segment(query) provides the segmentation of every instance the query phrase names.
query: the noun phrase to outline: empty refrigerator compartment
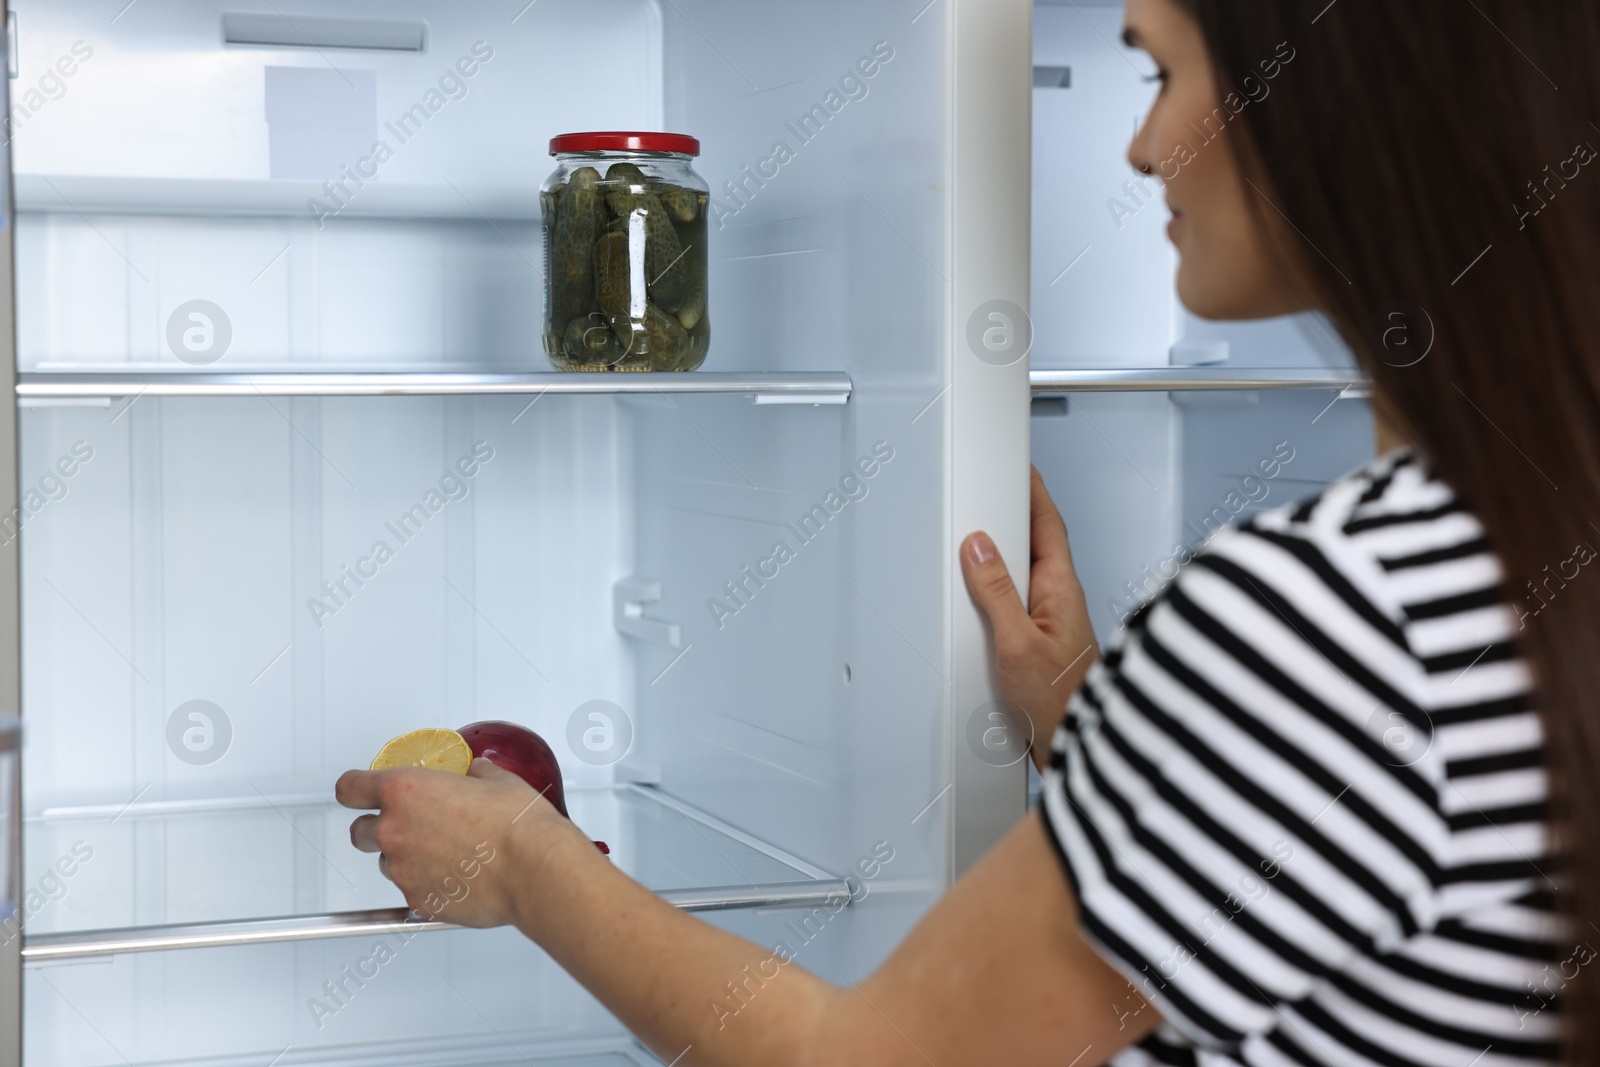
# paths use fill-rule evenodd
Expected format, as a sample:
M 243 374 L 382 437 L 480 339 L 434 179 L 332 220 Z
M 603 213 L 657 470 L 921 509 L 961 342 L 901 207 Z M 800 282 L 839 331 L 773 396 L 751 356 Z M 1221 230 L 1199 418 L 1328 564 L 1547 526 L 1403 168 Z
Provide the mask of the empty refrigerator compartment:
M 1074 557 L 1098 640 L 1109 641 L 1217 533 L 1260 512 L 1315 495 L 1332 480 L 1372 458 L 1372 417 L 1361 377 L 1340 370 L 1179 368 L 1033 372 L 1034 396 L 1071 396 L 1066 417 L 1033 418 L 1033 457 L 1072 534 Z
M 702 707 L 691 681 L 707 654 L 735 647 L 705 642 L 667 674 L 675 649 L 648 647 L 616 631 L 617 578 L 639 572 L 661 579 L 664 595 L 693 603 L 712 577 L 683 569 L 685 545 L 720 570 L 752 518 L 786 513 L 839 479 L 838 406 L 821 412 L 760 409 L 738 396 L 491 396 L 304 399 L 164 397 L 134 390 L 113 408 L 30 409 L 22 420 L 23 464 L 36 488 L 45 470 L 56 493 L 22 531 L 30 611 L 28 697 L 38 716 L 30 737 L 26 883 L 51 898 L 26 925 L 32 959 L 112 953 L 178 935 L 155 927 L 249 922 L 227 945 L 370 932 L 394 915 L 347 921 L 351 913 L 399 909 L 403 898 L 347 840 L 354 813 L 332 805 L 332 780 L 405 729 L 491 719 L 519 721 L 560 745 L 582 708 L 603 698 L 637 719 L 636 764 L 562 757 L 574 819 L 591 838 L 607 841 L 620 868 L 680 907 L 701 910 L 824 903 L 842 884 L 789 854 L 832 865 L 826 842 L 765 812 L 734 811 L 694 793 L 698 778 L 662 747 L 685 721 L 629 694 L 642 687 Z M 669 550 L 677 566 L 637 566 L 635 470 L 639 450 L 666 464 L 647 478 L 673 501 L 690 488 L 722 494 L 677 537 L 652 518 L 644 543 Z M 634 785 L 648 765 L 661 766 L 665 793 Z M 259 921 L 342 915 L 322 928 Z M 736 474 L 726 452 L 764 488 L 725 485 Z M 754 837 L 696 814 L 679 796 L 717 813 Z M 184 944 L 216 943 L 214 931 L 190 931 Z M 675 602 L 667 618 L 697 625 Z M 49 875 L 63 856 L 75 872 Z
M 203 0 L 108 20 L 92 3 L 65 1 L 19 6 L 19 76 L 31 86 L 44 71 L 54 87 L 23 110 L 28 133 L 15 144 L 13 183 L 20 273 L 19 363 L 128 363 L 224 369 L 236 363 L 363 363 L 388 367 L 447 362 L 543 370 L 539 180 L 548 167 L 541 144 L 566 127 L 658 129 L 662 110 L 660 13 L 648 0 L 533 6 L 511 28 L 478 10 L 340 2 L 314 16 L 228 12 L 228 0 Z M 576 39 L 605 39 L 609 74 L 600 79 Z M 204 69 L 205 92 L 194 92 L 193 70 Z
M 358 814 L 319 797 L 273 798 L 261 795 L 227 802 L 177 802 L 98 808 L 48 810 L 27 822 L 23 884 L 36 890 L 36 906 L 28 913 L 24 954 L 30 962 L 182 947 L 209 947 L 365 935 L 401 929 L 407 918 L 401 893 L 379 873 L 375 859 L 350 845 L 347 827 Z M 759 907 L 816 907 L 849 891 L 843 880 L 728 826 L 652 787 L 624 785 L 612 788 L 572 790 L 566 799 L 574 820 L 588 835 L 608 841 L 615 864 L 674 905 L 694 912 Z M 437 923 L 407 925 L 448 928 L 448 908 Z

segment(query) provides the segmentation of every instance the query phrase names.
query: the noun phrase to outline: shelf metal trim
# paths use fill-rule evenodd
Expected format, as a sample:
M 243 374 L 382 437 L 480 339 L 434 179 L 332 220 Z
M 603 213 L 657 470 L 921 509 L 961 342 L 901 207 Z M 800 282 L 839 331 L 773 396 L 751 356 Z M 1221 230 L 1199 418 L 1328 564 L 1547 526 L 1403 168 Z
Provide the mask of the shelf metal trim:
M 408 908 L 398 908 L 308 916 L 271 918 L 229 922 L 182 924 L 56 933 L 24 937 L 23 958 L 25 964 L 100 957 L 129 953 L 291 942 L 353 936 L 394 934 L 459 928 L 454 924 L 411 919 Z
M 737 373 L 733 372 L 543 373 L 433 373 L 301 372 L 204 373 L 158 372 L 20 373 L 17 395 L 25 400 L 125 397 L 352 396 L 513 395 L 574 394 L 743 394 L 764 402 L 842 404 L 849 399 L 853 386 L 848 373 L 836 372 Z
M 25 936 L 21 955 L 25 965 L 157 951 L 245 946 L 362 936 L 400 935 L 461 928 L 458 924 L 417 919 L 404 907 L 319 915 L 68 932 Z M 671 905 L 689 913 L 738 909 L 822 907 L 852 895 L 845 879 L 833 878 L 824 880 L 660 891 L 657 895 Z
M 1034 396 L 1068 393 L 1110 392 L 1168 392 L 1290 390 L 1363 390 L 1370 387 L 1370 380 L 1360 371 L 1335 369 L 1203 367 L 1036 370 L 1030 372 L 1031 391 Z

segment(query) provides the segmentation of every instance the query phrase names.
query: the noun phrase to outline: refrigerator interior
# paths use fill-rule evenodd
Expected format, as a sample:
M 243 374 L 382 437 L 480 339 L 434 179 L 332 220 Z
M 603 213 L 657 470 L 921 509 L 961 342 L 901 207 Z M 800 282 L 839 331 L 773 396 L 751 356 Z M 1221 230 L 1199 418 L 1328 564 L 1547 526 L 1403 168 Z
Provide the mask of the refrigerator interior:
M 1128 145 L 1155 95 L 1156 86 L 1146 80 L 1155 70 L 1148 56 L 1121 44 L 1123 5 L 1117 0 L 1036 0 L 1034 23 L 1033 180 L 1031 276 L 1032 364 L 1035 369 L 1162 367 L 1199 364 L 1256 368 L 1353 368 L 1353 357 L 1308 315 L 1250 323 L 1212 323 L 1197 318 L 1181 307 L 1171 282 L 1178 258 L 1165 233 L 1168 214 L 1158 176 L 1139 176 L 1126 160 Z M 1272 95 L 1275 80 L 1295 76 L 1293 60 L 1265 68 L 1277 72 L 1240 88 L 1244 102 L 1238 114 Z M 1205 126 L 1185 146 L 1196 154 L 1221 150 L 1232 128 Z M 1184 158 L 1174 145 L 1171 165 Z
M 1259 369 L 1349 374 L 1354 358 L 1316 316 L 1303 315 L 1257 322 L 1206 322 L 1184 310 L 1172 284 L 1178 258 L 1163 229 L 1169 217 L 1159 182 L 1134 173 L 1126 158 L 1127 147 L 1154 95 L 1150 57 L 1121 45 L 1122 4 L 1040 0 L 1034 7 L 1032 365 L 1036 370 L 1165 369 L 1181 380 L 1190 367 L 1221 374 Z M 1096 633 L 1102 642 L 1171 574 L 1175 560 L 1227 522 L 1310 495 L 1373 455 L 1372 414 L 1363 388 L 1331 387 L 1257 391 L 1034 392 L 1032 454 L 1067 522 Z M 1194 152 L 1217 151 L 1218 131 L 1195 130 Z M 1271 95 L 1272 78 L 1247 86 L 1248 107 Z M 1275 76 L 1293 77 L 1292 59 Z
M 1374 456 L 1372 410 L 1350 353 L 1316 316 L 1302 315 L 1257 322 L 1206 322 L 1184 310 L 1172 285 L 1178 258 L 1163 229 L 1169 217 L 1159 181 L 1141 178 L 1126 161 L 1127 147 L 1154 95 L 1149 57 L 1121 46 L 1122 3 L 1037 0 L 1034 20 L 1033 171 L 1031 306 L 1034 371 L 1151 373 L 1181 383 L 1174 391 L 1149 381 L 1137 390 L 1079 392 L 1068 386 L 1034 388 L 1031 455 L 1064 518 L 1097 638 L 1103 645 L 1176 571 L 1177 564 L 1224 524 L 1307 497 Z M 1243 374 L 1264 368 L 1298 379 L 1300 388 L 1196 390 L 1201 375 Z M 1270 78 L 1248 87 L 1252 105 L 1271 93 Z M 1216 151 L 1206 131 L 1196 131 L 1195 152 Z M 1276 76 L 1293 77 L 1292 60 Z
M 846 886 L 851 906 L 722 910 L 709 917 L 839 980 L 866 972 L 925 907 L 947 870 L 945 711 L 945 538 L 945 344 L 947 15 L 855 0 L 755 6 L 703 0 L 523 0 L 465 5 L 349 0 L 245 18 L 221 0 L 134 4 L 17 2 L 16 151 L 19 369 L 36 374 L 548 370 L 539 343 L 541 249 L 537 197 L 550 136 L 571 129 L 685 129 L 705 142 L 698 168 L 715 189 L 708 373 L 848 372 L 850 404 L 756 404 L 744 395 L 351 397 L 284 396 L 33 399 L 22 409 L 25 843 L 29 946 L 111 929 L 320 915 L 403 903 L 346 837 L 350 813 L 330 806 L 331 782 L 402 730 L 503 717 L 538 729 L 561 756 L 574 818 L 632 874 L 666 894 L 759 898 L 764 886 Z M 536 948 L 507 932 L 456 931 L 31 961 L 24 976 L 26 1064 L 602 1064 L 655 1061 Z M 776 141 L 791 149 L 773 176 Z
M 1096 636 L 1103 645 L 1175 574 L 1178 565 L 1226 524 L 1244 522 L 1253 514 L 1313 496 L 1330 482 L 1373 458 L 1373 430 L 1370 403 L 1341 391 L 1308 389 L 1276 391 L 1160 392 L 1036 395 L 1032 420 L 1034 460 L 1065 520 Z
M 239 5 L 23 0 L 18 10 L 16 161 L 19 363 L 29 373 L 543 369 L 537 191 L 550 135 L 577 128 L 681 128 L 705 142 L 698 168 L 716 196 L 707 373 L 847 372 L 850 404 L 754 405 L 744 395 L 128 398 L 32 402 L 22 411 L 22 481 L 38 502 L 24 530 L 25 887 L 40 890 L 29 936 L 331 913 L 400 904 L 326 801 L 333 779 L 403 729 L 504 717 L 539 729 L 561 755 L 575 819 L 645 883 L 667 894 L 833 882 L 887 845 L 895 857 L 799 949 L 801 963 L 839 980 L 864 974 L 928 904 L 949 870 L 947 675 L 950 539 L 942 534 L 948 479 L 949 3 L 561 0 L 463 5 L 342 1 L 230 25 Z M 442 1064 L 654 1062 L 534 947 L 504 933 L 455 931 L 35 962 L 25 974 L 27 1064 Z M 1078 3 L 1035 8 L 1032 360 L 1035 369 L 1348 366 L 1305 322 L 1201 324 L 1176 305 L 1159 197 L 1129 197 L 1123 148 L 1152 91 L 1118 38 L 1120 5 Z M 1370 455 L 1370 412 L 1357 395 L 1311 391 L 1077 394 L 1035 400 L 1033 454 L 1063 510 L 1101 640 L 1204 517 L 1292 500 Z M 710 912 L 710 919 L 766 944 L 792 943 L 809 907 Z M 625 753 L 584 749 L 585 731 L 607 726 L 632 732 Z M 208 301 L 213 333 L 185 337 L 193 301 Z M 298 47 L 360 31 L 384 48 Z

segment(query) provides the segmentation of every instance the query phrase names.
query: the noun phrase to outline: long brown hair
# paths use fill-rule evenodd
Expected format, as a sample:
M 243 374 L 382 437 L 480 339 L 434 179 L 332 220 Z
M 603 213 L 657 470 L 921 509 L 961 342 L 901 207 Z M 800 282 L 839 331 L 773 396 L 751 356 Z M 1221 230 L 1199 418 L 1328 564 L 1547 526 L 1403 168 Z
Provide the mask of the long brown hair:
M 1562 857 L 1559 871 L 1539 861 L 1556 883 L 1580 941 L 1600 916 L 1600 570 L 1547 586 L 1558 566 L 1600 542 L 1600 152 L 1600 5 L 1590 0 L 1471 0 L 1455 3 L 1378 0 L 1182 0 L 1200 23 L 1216 68 L 1219 93 L 1244 95 L 1285 42 L 1295 57 L 1271 83 L 1271 97 L 1241 110 L 1229 131 L 1260 220 L 1279 214 L 1293 225 L 1295 269 L 1373 379 L 1379 396 L 1482 522 L 1504 569 L 1507 597 L 1528 607 L 1517 641 L 1534 668 L 1552 791 L 1548 819 Z M 1573 1063 L 1600 1062 L 1600 985 L 1590 967 L 1562 990 L 1568 1056 Z

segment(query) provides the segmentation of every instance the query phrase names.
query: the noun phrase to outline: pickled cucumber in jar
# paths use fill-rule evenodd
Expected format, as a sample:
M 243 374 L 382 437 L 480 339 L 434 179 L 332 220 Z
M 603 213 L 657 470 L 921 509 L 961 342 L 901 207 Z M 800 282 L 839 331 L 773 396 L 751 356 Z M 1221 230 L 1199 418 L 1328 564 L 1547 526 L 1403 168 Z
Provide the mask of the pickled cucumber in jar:
M 567 357 L 574 363 L 608 368 L 624 360 L 627 354 L 626 350 L 619 344 L 604 315 L 597 312 L 571 320 L 567 327 L 563 341 L 563 349 Z
M 676 223 L 691 223 L 708 202 L 709 198 L 707 194 L 678 186 L 662 185 L 657 194 Z
M 594 309 L 594 285 L 591 249 L 598 236 L 604 220 L 599 188 L 600 176 L 594 167 L 584 167 L 575 171 L 555 201 L 555 220 L 550 253 L 551 317 L 556 322 L 567 322 Z
M 643 243 L 643 264 L 648 292 L 662 305 L 674 311 L 681 304 L 691 284 L 685 257 L 685 249 L 659 192 L 682 190 L 649 182 L 635 164 L 618 163 L 611 166 L 605 177 L 605 201 L 609 215 L 629 233 L 630 241 Z
M 542 191 L 547 258 L 546 351 L 553 365 L 563 370 L 693 370 L 701 365 L 709 347 L 707 300 L 709 193 L 687 162 L 699 144 L 681 135 L 637 134 L 592 134 L 560 136 L 551 145 L 563 164 Z M 639 144 L 661 144 L 660 149 L 640 149 Z

